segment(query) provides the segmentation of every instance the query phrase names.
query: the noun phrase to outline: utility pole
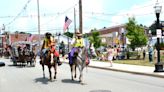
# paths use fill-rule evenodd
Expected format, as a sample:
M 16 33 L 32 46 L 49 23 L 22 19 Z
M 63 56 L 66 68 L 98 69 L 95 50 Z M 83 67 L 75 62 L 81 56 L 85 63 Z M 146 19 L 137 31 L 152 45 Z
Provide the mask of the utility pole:
M 74 34 L 76 31 L 76 9 L 74 7 Z
M 41 48 L 41 43 L 40 30 L 40 15 L 39 4 L 39 0 L 37 0 L 37 5 L 38 17 L 38 28 L 39 40 L 39 48 Z
M 82 34 L 83 33 L 82 29 L 83 31 L 83 26 L 82 23 L 83 25 L 82 18 L 82 0 L 79 0 L 79 30 Z

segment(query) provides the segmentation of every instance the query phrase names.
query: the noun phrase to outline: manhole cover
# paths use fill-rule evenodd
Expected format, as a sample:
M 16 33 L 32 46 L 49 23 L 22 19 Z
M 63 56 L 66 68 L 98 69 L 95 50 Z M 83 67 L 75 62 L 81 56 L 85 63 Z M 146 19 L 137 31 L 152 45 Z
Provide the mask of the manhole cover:
M 109 90 L 91 90 L 93 91 L 89 91 L 92 92 L 112 92 Z

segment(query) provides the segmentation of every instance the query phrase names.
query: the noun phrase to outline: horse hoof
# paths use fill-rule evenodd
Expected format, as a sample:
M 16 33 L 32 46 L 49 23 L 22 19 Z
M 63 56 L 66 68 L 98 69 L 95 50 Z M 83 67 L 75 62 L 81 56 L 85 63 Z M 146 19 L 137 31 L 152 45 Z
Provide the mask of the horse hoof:
M 73 77 L 76 78 L 76 75 Z
M 51 78 L 48 80 L 52 82 L 52 78 Z
M 56 76 L 54 76 L 54 79 L 56 79 Z
M 52 79 L 49 79 L 50 82 L 52 82 Z
M 86 83 L 80 82 L 81 85 L 88 85 Z

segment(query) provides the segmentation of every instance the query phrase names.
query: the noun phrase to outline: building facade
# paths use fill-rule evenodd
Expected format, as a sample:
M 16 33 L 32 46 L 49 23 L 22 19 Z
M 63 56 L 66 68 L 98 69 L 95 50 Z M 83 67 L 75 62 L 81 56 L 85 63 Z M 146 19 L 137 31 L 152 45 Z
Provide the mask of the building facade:
M 101 40 L 102 38 L 102 43 L 106 44 L 107 46 L 111 45 L 109 46 L 125 47 L 126 47 L 127 43 L 128 43 L 127 40 L 126 35 L 125 37 L 126 32 L 125 25 L 116 25 L 118 26 L 107 27 L 109 28 L 104 27 L 103 29 L 99 29 L 98 31 L 100 34 Z

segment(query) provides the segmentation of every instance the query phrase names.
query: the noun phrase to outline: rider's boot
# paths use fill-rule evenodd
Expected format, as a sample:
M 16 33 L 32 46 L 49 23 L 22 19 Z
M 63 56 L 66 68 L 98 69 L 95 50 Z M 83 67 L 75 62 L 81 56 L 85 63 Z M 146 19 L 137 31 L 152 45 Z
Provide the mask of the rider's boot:
M 58 66 L 62 65 L 62 63 L 59 58 L 58 56 L 57 59 Z

